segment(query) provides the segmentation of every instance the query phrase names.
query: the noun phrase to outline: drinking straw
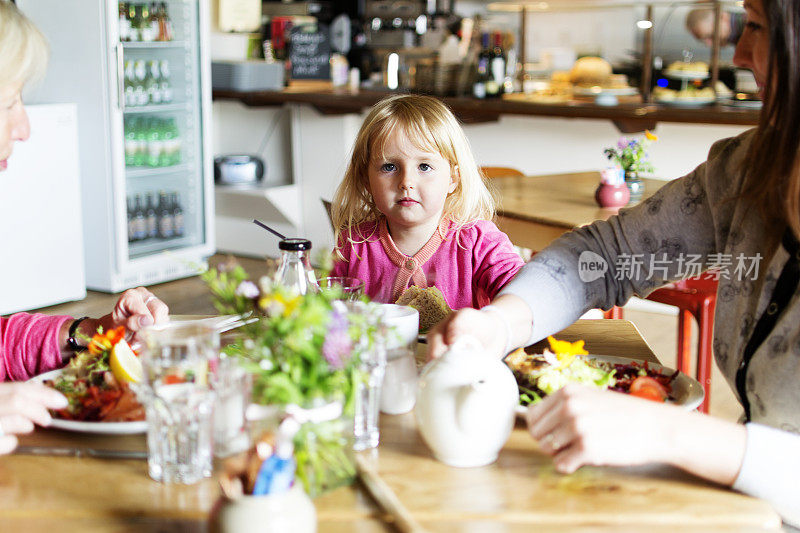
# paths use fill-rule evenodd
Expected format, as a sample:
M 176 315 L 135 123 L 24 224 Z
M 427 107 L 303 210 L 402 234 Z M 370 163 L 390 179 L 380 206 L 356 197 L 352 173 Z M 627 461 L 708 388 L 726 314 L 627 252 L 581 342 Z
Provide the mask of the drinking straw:
M 253 222 L 257 225 L 270 232 L 282 240 L 284 240 L 287 238 L 285 236 L 256 219 L 253 219 Z

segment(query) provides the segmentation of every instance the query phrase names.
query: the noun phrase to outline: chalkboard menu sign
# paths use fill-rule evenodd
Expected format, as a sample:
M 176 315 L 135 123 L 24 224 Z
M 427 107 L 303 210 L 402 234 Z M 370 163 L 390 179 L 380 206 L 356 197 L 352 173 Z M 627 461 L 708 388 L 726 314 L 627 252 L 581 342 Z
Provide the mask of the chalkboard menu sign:
M 329 31 L 327 25 L 319 24 L 315 25 L 302 25 L 293 27 L 290 31 L 290 52 L 289 57 L 291 64 L 291 78 L 296 79 L 330 79 L 330 61 L 331 51 Z

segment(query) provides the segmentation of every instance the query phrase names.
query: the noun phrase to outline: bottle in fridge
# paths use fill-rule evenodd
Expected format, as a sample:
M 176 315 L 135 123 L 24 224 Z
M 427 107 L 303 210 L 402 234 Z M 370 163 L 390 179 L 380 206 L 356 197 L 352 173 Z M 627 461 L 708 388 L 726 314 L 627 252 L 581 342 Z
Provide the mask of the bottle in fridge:
M 211 103 L 207 0 L 169 0 L 162 2 L 99 0 L 17 0 L 18 5 L 44 33 L 50 43 L 51 57 L 46 78 L 25 96 L 29 103 L 76 103 L 78 107 L 80 173 L 84 226 L 86 281 L 88 288 L 112 292 L 192 275 L 214 251 L 213 222 L 213 181 L 210 128 Z M 154 236 L 152 223 L 154 210 L 158 223 Z

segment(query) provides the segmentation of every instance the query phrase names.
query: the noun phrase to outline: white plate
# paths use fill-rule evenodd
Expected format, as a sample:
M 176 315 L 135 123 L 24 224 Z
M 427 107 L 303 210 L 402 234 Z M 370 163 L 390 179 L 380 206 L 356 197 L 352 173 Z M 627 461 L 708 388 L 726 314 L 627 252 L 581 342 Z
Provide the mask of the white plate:
M 669 100 L 656 98 L 655 103 L 677 107 L 688 107 L 692 108 L 705 106 L 716 102 L 716 97 L 702 97 L 700 98 L 677 98 Z
M 679 373 L 672 382 L 672 389 L 671 394 L 676 400 L 668 400 L 668 402 L 682 407 L 687 410 L 694 410 L 701 404 L 704 398 L 704 390 L 698 381 L 683 373 Z M 590 355 L 586 357 L 596 360 L 613 364 L 629 364 L 634 362 L 644 364 L 641 360 L 612 356 Z M 675 370 L 653 363 L 648 363 L 648 367 L 665 375 L 669 376 L 673 374 Z M 516 411 L 518 416 L 523 418 L 528 408 L 518 404 Z
M 754 109 L 758 109 L 762 108 L 763 104 L 762 100 L 736 100 L 732 98 L 721 98 L 717 100 L 719 104 L 733 107 Z
M 579 96 L 596 96 L 601 94 L 605 95 L 624 96 L 630 96 L 637 95 L 639 92 L 636 87 L 612 88 L 590 87 L 581 87 L 577 86 L 573 88 L 573 94 Z
M 68 431 L 87 433 L 114 435 L 124 435 L 145 433 L 147 429 L 147 425 L 146 421 L 123 422 L 86 422 L 60 419 L 53 417 L 50 427 Z M 58 369 L 39 375 L 28 381 L 37 382 L 42 382 L 46 380 L 54 380 L 62 373 L 62 369 Z
M 677 79 L 699 79 L 703 80 L 708 78 L 710 74 L 708 71 L 696 71 L 674 70 L 667 69 L 662 72 L 664 76 Z

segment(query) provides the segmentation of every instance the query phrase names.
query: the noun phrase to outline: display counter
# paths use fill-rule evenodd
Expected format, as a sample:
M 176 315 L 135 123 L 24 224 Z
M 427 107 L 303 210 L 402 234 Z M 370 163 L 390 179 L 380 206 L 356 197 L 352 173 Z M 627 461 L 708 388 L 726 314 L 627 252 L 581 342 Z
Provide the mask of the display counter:
M 653 128 L 659 122 L 748 126 L 758 124 L 759 110 L 719 105 L 711 105 L 699 107 L 688 106 L 684 107 L 659 104 L 623 103 L 613 106 L 601 106 L 589 101 L 576 100 L 558 104 L 547 104 L 528 102 L 522 94 L 512 94 L 500 99 L 480 99 L 465 97 L 440 97 L 453 111 L 463 123 L 468 124 L 496 121 L 502 115 L 515 115 L 572 118 L 603 119 L 613 121 L 622 132 L 635 132 Z M 360 112 L 392 93 L 385 91 L 363 90 L 356 92 L 334 89 L 325 83 L 290 86 L 283 91 L 240 92 L 216 89 L 213 94 L 214 100 L 237 100 L 248 106 L 274 106 L 290 103 L 308 104 L 324 115 L 336 115 Z

